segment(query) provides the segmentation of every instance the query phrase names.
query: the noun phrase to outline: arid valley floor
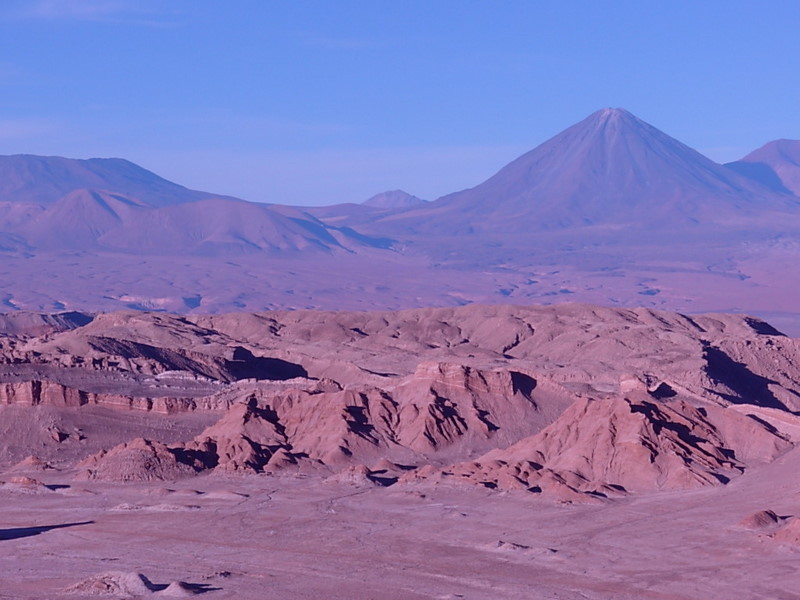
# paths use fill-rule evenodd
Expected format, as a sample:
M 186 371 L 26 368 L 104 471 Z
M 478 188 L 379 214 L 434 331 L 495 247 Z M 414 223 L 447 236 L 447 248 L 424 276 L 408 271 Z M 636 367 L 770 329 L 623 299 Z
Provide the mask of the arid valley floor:
M 483 306 L 356 313 L 308 311 L 183 316 L 142 312 L 44 315 L 18 312 L 0 316 L 0 492 L 4 514 L 0 530 L 0 598 L 138 597 L 409 599 L 424 598 L 617 599 L 799 598 L 797 567 L 800 537 L 800 343 L 757 319 L 735 315 L 696 315 L 569 304 L 546 307 Z

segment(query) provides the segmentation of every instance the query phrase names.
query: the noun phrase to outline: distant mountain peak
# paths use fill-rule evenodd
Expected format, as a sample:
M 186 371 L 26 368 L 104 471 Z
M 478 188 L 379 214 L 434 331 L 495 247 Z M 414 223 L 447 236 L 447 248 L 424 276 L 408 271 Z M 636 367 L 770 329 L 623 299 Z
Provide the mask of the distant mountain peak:
M 605 122 L 622 119 L 633 119 L 639 122 L 639 119 L 626 109 L 620 108 L 607 107 L 599 110 L 589 117 L 593 116 L 597 118 L 597 120 Z
M 179 255 L 184 254 L 225 255 L 254 252 L 297 253 L 309 250 L 317 253 L 348 252 L 363 246 L 385 247 L 385 242 L 345 230 L 330 229 L 306 213 L 290 207 L 275 207 L 193 190 L 167 180 L 125 159 L 75 159 L 29 155 L 0 156 L 0 239 L 8 248 L 25 248 L 29 251 L 105 251 Z
M 606 108 L 598 111 L 572 127 L 582 127 L 584 131 L 596 133 L 604 137 L 613 137 L 625 133 L 645 137 L 662 137 L 680 145 L 680 143 L 623 108 Z
M 431 205 L 441 215 L 447 214 L 447 226 L 454 231 L 520 231 L 557 229 L 596 225 L 631 225 L 662 228 L 670 224 L 739 220 L 767 208 L 785 209 L 793 202 L 787 194 L 781 194 L 716 163 L 622 108 L 605 108 L 595 112 L 507 165 L 492 177 L 473 188 L 440 198 Z M 408 217 L 424 219 L 422 211 L 416 211 Z
M 426 203 L 426 201 L 408 193 L 402 190 L 397 189 L 384 192 L 375 195 L 363 202 L 363 205 L 375 208 L 403 208 L 421 205 Z
M 794 140 L 785 138 L 781 138 L 765 145 L 767 147 L 773 146 L 780 155 L 797 164 L 800 159 L 800 140 Z
M 628 128 L 639 129 L 645 129 L 653 127 L 644 121 L 635 116 L 634 114 L 623 108 L 604 108 L 593 113 L 581 122 L 588 128 L 594 127 L 598 130 L 609 131 Z
M 741 160 L 752 162 L 755 161 L 773 161 L 780 160 L 790 164 L 800 166 L 800 140 L 793 140 L 783 138 L 769 142 L 760 148 L 752 152 Z
M 192 190 L 168 180 L 126 159 L 114 158 L 73 159 L 56 156 L 18 155 L 0 156 L 0 201 L 48 206 L 74 191 L 82 189 L 107 190 L 135 197 L 151 206 L 166 206 L 217 196 L 209 193 Z
M 730 163 L 726 166 L 755 180 L 775 188 L 782 188 L 789 191 L 797 196 L 800 196 L 800 140 L 778 139 L 768 143 L 736 162 Z

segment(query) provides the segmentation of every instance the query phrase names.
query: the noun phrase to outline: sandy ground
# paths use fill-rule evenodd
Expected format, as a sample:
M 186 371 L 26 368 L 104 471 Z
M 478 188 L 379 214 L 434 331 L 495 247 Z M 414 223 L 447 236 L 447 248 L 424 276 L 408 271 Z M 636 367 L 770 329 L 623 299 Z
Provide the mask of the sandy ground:
M 147 596 L 162 597 L 178 594 L 165 586 L 175 580 L 193 584 L 182 593 L 210 598 L 277 599 L 298 598 L 361 599 L 484 598 L 531 599 L 800 599 L 799 547 L 769 538 L 770 530 L 752 531 L 736 526 L 745 515 L 767 508 L 782 516 L 800 514 L 800 448 L 767 465 L 748 473 L 728 485 L 687 492 L 666 492 L 587 505 L 562 505 L 524 493 L 499 493 L 471 486 L 393 486 L 389 488 L 358 487 L 324 482 L 319 476 L 207 476 L 166 484 L 116 484 L 74 481 L 70 472 L 44 472 L 35 475 L 49 487 L 11 484 L 7 474 L 0 492 L 3 509 L 0 533 L 0 599 L 98 597 L 100 592 L 67 592 L 68 587 L 105 572 L 142 573 L 154 584 Z M 124 593 L 105 597 L 135 597 Z

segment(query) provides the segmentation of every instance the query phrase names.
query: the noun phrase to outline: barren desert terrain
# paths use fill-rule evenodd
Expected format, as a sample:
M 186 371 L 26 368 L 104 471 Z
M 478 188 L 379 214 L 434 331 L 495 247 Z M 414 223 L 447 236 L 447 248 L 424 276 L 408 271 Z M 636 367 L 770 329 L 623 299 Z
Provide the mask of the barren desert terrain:
M 800 600 L 800 76 L 800 11 L 796 2 L 362 2 L 166 2 L 162 0 L 2 0 L 0 9 L 0 301 L 0 600 L 673 600 Z
M 61 314 L 9 313 L 0 318 L 0 424 L 2 598 L 158 597 L 259 598 L 795 598 L 800 519 L 797 442 L 800 438 L 800 343 L 754 317 L 718 314 L 695 315 L 568 304 L 548 307 L 482 306 L 355 313 L 306 311 L 187 316 L 153 313 Z

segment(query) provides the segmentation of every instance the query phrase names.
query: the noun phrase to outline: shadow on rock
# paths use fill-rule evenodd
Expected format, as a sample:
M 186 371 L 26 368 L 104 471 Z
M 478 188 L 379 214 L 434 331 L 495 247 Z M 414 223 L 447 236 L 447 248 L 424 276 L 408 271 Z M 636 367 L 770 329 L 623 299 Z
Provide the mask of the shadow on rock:
M 300 377 L 304 378 L 308 376 L 307 370 L 300 365 L 276 358 L 266 357 L 256 357 L 248 350 L 238 346 L 234 351 L 232 360 L 227 362 L 226 366 L 234 379 L 283 380 L 291 379 Z

